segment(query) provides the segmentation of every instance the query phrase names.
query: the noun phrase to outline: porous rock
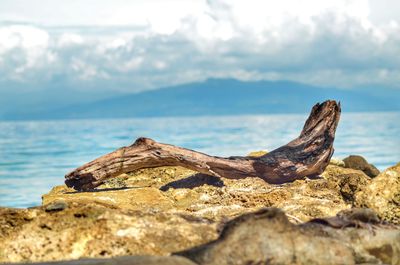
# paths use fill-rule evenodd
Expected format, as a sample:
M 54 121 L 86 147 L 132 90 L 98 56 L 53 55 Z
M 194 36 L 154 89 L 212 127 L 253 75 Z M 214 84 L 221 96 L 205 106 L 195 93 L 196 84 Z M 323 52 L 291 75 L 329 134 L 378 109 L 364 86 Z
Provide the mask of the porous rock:
M 320 177 L 313 179 L 304 179 L 281 185 L 271 185 L 261 179 L 247 178 L 237 180 L 223 179 L 204 175 L 179 167 L 164 167 L 140 170 L 111 179 L 96 190 L 88 192 L 77 192 L 63 185 L 54 188 L 47 194 L 43 196 L 43 206 L 32 209 L 0 209 L 0 262 L 20 262 L 68 260 L 82 258 L 106 258 L 128 255 L 159 255 L 164 256 L 210 242 L 218 238 L 221 227 L 227 222 L 241 215 L 255 212 L 266 207 L 277 207 L 285 211 L 289 221 L 294 224 L 334 215 L 353 206 L 355 194 L 365 188 L 372 180 L 361 171 L 333 165 L 329 165 Z
M 177 256 L 172 256 L 168 257 L 162 256 L 124 256 L 122 257 L 116 257 L 108 259 L 86 259 L 66 261 L 46 263 L 35 263 L 32 265 L 196 265 L 193 262 L 185 258 Z M 4 265 L 11 265 L 16 263 L 6 264 Z M 32 264 L 31 262 L 27 264 Z
M 201 218 L 206 218 L 216 222 L 235 217 L 241 214 L 255 211 L 264 207 L 280 207 L 293 217 L 291 221 L 306 221 L 316 217 L 334 215 L 339 211 L 351 207 L 352 194 L 360 189 L 369 179 L 363 172 L 330 165 L 319 179 L 304 179 L 281 185 L 271 185 L 260 179 L 255 178 L 233 179 L 221 179 L 216 177 L 204 175 L 179 167 L 163 167 L 151 169 L 145 169 L 119 177 L 102 185 L 94 192 L 77 192 L 64 186 L 55 187 L 50 193 L 43 196 L 43 204 L 47 205 L 57 200 L 85 203 L 92 202 L 119 208 L 135 210 L 154 209 L 166 212 L 183 212 Z
M 215 238 L 216 224 L 212 223 L 206 219 L 197 218 L 179 213 L 170 213 L 155 209 L 150 209 L 141 211 L 129 210 L 91 202 L 70 202 L 69 207 L 61 211 L 46 212 L 45 207 L 39 207 L 27 210 L 0 208 L 0 262 L 30 262 L 67 260 L 93 257 L 108 258 L 116 256 L 133 255 L 167 255 L 172 252 L 191 247 L 207 242 Z M 35 215 L 33 218 L 27 213 L 35 211 Z
M 339 166 L 329 165 L 325 170 L 322 175 L 326 181 L 332 185 L 331 192 L 337 190 L 341 196 L 344 201 L 352 205 L 354 204 L 354 197 L 357 192 L 365 188 L 371 181 L 371 180 L 363 171 L 345 168 Z M 336 214 L 337 212 L 330 214 L 332 215 Z
M 360 207 L 368 207 L 376 211 L 381 218 L 391 223 L 400 224 L 400 163 L 395 166 L 391 167 L 387 169 L 381 173 L 370 182 L 365 188 L 358 192 L 355 196 L 356 197 L 355 204 Z

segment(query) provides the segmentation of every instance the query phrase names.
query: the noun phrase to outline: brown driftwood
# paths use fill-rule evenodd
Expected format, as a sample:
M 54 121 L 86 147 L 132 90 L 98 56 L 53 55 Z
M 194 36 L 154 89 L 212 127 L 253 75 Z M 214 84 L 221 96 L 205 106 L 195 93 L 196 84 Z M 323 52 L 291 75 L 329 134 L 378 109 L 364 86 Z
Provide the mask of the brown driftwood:
M 278 184 L 289 182 L 308 176 L 314 176 L 323 172 L 333 153 L 333 142 L 336 129 L 340 116 L 340 105 L 334 101 L 326 101 L 313 107 L 309 116 L 299 137 L 285 145 L 261 157 L 231 157 L 225 158 L 212 156 L 191 150 L 157 142 L 147 138 L 138 138 L 132 146 L 123 147 L 96 159 L 76 169 L 65 176 L 65 182 L 67 186 L 80 190 L 88 190 L 96 187 L 103 183 L 106 179 L 139 169 L 166 166 L 181 166 L 204 174 L 227 178 L 260 177 L 269 183 Z

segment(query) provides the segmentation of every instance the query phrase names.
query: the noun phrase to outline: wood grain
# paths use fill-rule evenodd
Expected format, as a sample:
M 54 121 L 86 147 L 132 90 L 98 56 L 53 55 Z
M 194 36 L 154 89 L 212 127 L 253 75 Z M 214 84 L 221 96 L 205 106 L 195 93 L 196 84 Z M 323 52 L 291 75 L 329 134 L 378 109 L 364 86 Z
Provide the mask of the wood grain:
M 259 177 L 272 184 L 280 184 L 311 176 L 321 174 L 329 162 L 334 150 L 333 145 L 336 130 L 340 117 L 341 108 L 339 103 L 330 100 L 314 105 L 299 137 L 284 145 L 260 157 L 235 156 L 226 158 L 208 155 L 200 152 L 171 145 L 160 143 L 148 138 L 138 138 L 133 145 L 120 148 L 110 153 L 100 157 L 72 171 L 65 176 L 65 184 L 78 190 L 90 190 L 100 185 L 107 179 L 129 172 L 144 168 L 150 168 L 164 166 L 181 166 L 204 174 L 226 178 L 232 178 Z

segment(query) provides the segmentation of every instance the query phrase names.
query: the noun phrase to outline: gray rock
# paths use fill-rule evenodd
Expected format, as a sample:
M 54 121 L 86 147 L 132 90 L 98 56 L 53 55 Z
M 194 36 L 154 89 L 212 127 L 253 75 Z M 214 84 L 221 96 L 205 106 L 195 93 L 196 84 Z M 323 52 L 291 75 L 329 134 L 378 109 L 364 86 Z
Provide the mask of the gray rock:
M 48 212 L 61 211 L 67 208 L 68 206 L 68 205 L 65 201 L 61 200 L 57 200 L 45 206 L 45 211 Z

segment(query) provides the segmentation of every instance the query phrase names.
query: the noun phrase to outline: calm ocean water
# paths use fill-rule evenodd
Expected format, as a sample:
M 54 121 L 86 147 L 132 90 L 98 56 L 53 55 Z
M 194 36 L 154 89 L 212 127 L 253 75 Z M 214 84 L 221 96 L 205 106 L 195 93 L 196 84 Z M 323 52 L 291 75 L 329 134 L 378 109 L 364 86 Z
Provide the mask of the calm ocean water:
M 251 116 L 213 117 L 157 118 L 134 119 L 88 120 L 32 121 L 0 122 L 0 206 L 17 207 L 29 207 L 41 204 L 41 195 L 48 192 L 52 187 L 63 183 L 65 173 L 97 157 L 122 146 L 131 144 L 138 136 L 150 137 L 158 141 L 174 144 L 220 156 L 243 155 L 255 150 L 271 150 L 284 144 L 298 136 L 307 115 L 253 115 Z M 382 170 L 400 161 L 400 111 L 389 113 L 343 113 L 335 141 L 335 157 L 343 158 L 351 154 L 361 154 Z

